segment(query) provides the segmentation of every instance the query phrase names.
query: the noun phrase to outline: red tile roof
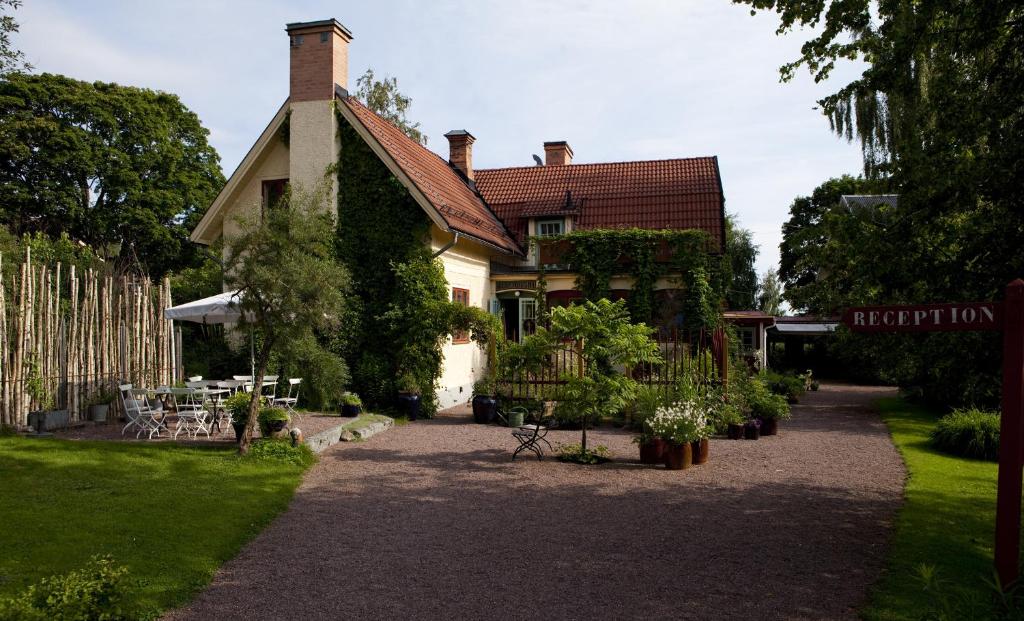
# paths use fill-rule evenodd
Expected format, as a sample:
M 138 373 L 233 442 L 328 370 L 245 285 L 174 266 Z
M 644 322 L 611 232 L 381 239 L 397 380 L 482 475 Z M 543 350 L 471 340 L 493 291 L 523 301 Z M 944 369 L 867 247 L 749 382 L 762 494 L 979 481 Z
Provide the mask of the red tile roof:
M 576 229 L 616 228 L 679 229 L 699 229 L 707 231 L 719 248 L 724 242 L 724 200 L 716 156 L 684 159 L 488 169 L 475 171 L 476 187 L 487 203 L 521 242 L 525 239 L 528 218 L 549 215 L 574 214 Z
M 391 123 L 371 111 L 353 97 L 340 97 L 341 101 L 355 116 L 429 201 L 451 229 L 489 243 L 507 251 L 522 252 L 518 245 L 495 215 L 449 163 L 405 134 Z

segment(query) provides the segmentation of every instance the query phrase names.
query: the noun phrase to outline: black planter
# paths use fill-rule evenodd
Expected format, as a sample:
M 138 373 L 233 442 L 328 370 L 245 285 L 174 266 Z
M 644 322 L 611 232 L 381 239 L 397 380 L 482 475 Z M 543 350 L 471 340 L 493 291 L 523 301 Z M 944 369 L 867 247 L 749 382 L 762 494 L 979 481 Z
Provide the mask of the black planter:
M 414 394 L 399 394 L 397 398 L 399 410 L 404 413 L 409 421 L 413 421 L 417 420 L 421 406 L 421 399 L 420 395 Z
M 234 429 L 236 439 L 236 443 L 240 443 L 245 431 L 246 425 L 245 423 L 232 423 L 233 431 Z
M 744 428 L 745 435 L 745 439 L 750 440 L 758 440 L 760 437 L 760 426 L 758 425 L 748 423 Z
M 342 405 L 341 410 L 342 416 L 349 417 L 354 417 L 358 416 L 361 412 L 361 405 Z
M 478 424 L 488 424 L 494 422 L 497 416 L 497 410 L 498 404 L 497 399 L 491 396 L 481 395 L 473 397 L 472 404 L 474 422 Z

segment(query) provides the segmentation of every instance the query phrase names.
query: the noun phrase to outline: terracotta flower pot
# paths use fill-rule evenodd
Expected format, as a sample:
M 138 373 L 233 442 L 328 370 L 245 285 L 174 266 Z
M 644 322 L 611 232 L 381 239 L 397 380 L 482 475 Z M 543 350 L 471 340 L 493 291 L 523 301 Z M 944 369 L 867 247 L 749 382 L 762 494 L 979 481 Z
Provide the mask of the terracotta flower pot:
M 664 460 L 664 454 L 665 442 L 660 438 L 655 438 L 640 444 L 640 460 L 642 464 L 661 464 Z
M 764 419 L 761 426 L 760 431 L 761 435 L 766 436 L 774 436 L 778 434 L 778 419 Z
M 728 427 L 727 435 L 730 440 L 740 440 L 744 438 L 744 424 L 729 424 Z
M 691 443 L 692 451 L 692 463 L 695 465 L 705 464 L 709 458 L 709 441 L 706 437 L 702 439 Z
M 692 466 L 692 446 L 690 442 L 679 444 L 672 442 L 667 442 L 664 451 L 664 462 L 667 469 L 672 470 L 680 470 L 688 468 Z

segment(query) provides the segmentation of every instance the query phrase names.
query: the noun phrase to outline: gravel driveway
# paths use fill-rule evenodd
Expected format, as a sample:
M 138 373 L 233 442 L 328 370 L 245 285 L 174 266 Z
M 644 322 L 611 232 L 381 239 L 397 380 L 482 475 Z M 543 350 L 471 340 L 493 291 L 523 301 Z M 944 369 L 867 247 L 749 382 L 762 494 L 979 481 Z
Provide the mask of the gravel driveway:
M 610 429 L 592 433 L 594 444 L 607 444 L 618 460 L 595 468 L 529 459 L 508 460 L 515 443 L 506 428 L 472 425 L 466 417 L 444 417 L 396 428 L 367 442 L 333 446 L 307 476 L 289 509 L 218 573 L 212 585 L 189 606 L 170 614 L 171 619 L 592 619 L 596 618 L 811 619 L 852 619 L 883 564 L 892 518 L 901 501 L 905 470 L 883 424 L 869 406 L 874 399 L 891 394 L 888 389 L 827 385 L 807 396 L 778 436 L 752 441 L 711 440 L 711 462 L 678 473 L 639 465 L 630 434 Z M 556 441 L 578 441 L 578 432 L 551 433 Z

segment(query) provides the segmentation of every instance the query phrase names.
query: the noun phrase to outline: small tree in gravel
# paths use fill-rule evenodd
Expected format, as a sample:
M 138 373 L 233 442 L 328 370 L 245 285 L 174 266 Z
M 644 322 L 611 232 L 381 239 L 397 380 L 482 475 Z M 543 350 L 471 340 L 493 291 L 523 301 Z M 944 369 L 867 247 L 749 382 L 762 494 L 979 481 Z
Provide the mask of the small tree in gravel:
M 289 196 L 272 208 L 265 210 L 260 220 L 241 223 L 243 233 L 226 241 L 225 281 L 228 287 L 241 291 L 239 306 L 243 314 L 242 325 L 256 329 L 261 337 L 257 355 L 253 391 L 249 406 L 246 428 L 239 446 L 239 453 L 248 453 L 260 405 L 260 389 L 274 347 L 300 342 L 317 343 L 315 335 L 337 325 L 343 313 L 349 276 L 347 270 L 336 261 L 333 247 L 335 226 L 325 207 L 330 204 L 324 191 L 309 195 Z
M 661 356 L 657 344 L 650 338 L 653 330 L 644 324 L 632 324 L 624 300 L 612 302 L 606 299 L 567 307 L 556 308 L 551 311 L 550 329 L 539 328 L 536 334 L 527 338 L 529 346 L 552 353 L 558 348 L 568 348 L 576 358 L 575 369 L 563 375 L 562 380 L 566 382 L 563 397 L 558 403 L 556 410 L 561 417 L 579 422 L 582 429 L 580 460 L 587 460 L 587 428 L 604 416 L 610 416 L 622 411 L 634 397 L 637 385 L 628 372 L 624 375 L 620 369 L 630 370 L 640 362 L 660 362 Z

